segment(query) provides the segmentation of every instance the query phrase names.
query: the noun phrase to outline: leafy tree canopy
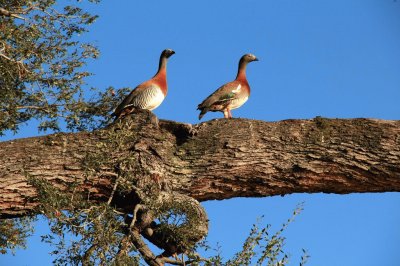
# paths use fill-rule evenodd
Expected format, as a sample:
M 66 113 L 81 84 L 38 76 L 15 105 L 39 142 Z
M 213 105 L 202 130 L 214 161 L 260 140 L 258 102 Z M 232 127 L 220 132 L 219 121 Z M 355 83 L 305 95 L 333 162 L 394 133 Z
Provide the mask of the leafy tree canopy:
M 110 104 L 115 99 L 120 99 L 114 95 L 114 91 L 111 87 L 105 92 L 99 92 L 95 90 L 97 94 L 90 99 L 85 98 L 84 92 L 85 84 L 85 78 L 92 74 L 83 69 L 88 60 L 95 59 L 99 56 L 99 49 L 92 44 L 79 42 L 79 36 L 88 31 L 88 27 L 96 20 L 97 16 L 89 13 L 76 5 L 66 5 L 67 1 L 56 2 L 52 0 L 21 1 L 17 0 L 0 0 L 0 132 L 1 136 L 7 130 L 17 132 L 21 124 L 34 118 L 40 121 L 40 129 L 60 130 L 60 121 L 64 122 L 69 130 L 87 130 L 101 125 L 108 119 L 104 117 L 114 104 Z M 121 96 L 124 92 L 120 91 L 117 95 Z M 90 0 L 90 2 L 99 2 L 96 0 Z

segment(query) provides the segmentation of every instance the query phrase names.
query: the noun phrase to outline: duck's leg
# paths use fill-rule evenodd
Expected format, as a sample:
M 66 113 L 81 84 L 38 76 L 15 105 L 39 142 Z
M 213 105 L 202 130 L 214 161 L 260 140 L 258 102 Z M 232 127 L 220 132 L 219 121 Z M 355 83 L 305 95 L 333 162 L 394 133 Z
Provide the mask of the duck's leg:
M 232 118 L 232 114 L 230 109 L 228 109 L 228 118 Z
M 230 118 L 229 115 L 229 111 L 230 113 L 229 109 L 225 109 L 223 110 L 224 116 L 224 118 Z

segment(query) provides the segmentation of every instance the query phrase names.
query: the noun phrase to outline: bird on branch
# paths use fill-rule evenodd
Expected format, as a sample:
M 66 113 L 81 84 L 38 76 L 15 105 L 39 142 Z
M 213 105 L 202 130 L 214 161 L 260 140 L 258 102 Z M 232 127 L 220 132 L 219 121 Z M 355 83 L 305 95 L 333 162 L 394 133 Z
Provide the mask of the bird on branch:
M 139 85 L 114 109 L 113 114 L 117 119 L 131 113 L 136 109 L 144 109 L 152 111 L 160 105 L 166 97 L 168 89 L 167 87 L 166 72 L 167 62 L 169 57 L 176 53 L 170 49 L 165 49 L 161 54 L 159 63 L 159 67 L 157 72 L 154 77 L 149 80 L 144 82 Z
M 241 57 L 236 78 L 234 81 L 227 83 L 219 88 L 213 93 L 209 96 L 200 104 L 199 104 L 197 109 L 201 111 L 199 115 L 199 120 L 209 111 L 215 112 L 218 111 L 223 112 L 225 118 L 232 118 L 231 110 L 238 108 L 244 104 L 247 101 L 250 94 L 250 87 L 247 80 L 246 75 L 246 67 L 248 63 L 254 61 L 258 61 L 257 57 L 252 54 L 246 54 Z

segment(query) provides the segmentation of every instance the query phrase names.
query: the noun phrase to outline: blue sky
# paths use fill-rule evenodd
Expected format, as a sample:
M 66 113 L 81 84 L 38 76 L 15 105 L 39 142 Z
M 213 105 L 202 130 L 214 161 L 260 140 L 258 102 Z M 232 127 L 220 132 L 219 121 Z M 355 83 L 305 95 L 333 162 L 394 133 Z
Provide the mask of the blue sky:
M 96 75 L 88 79 L 88 87 L 133 87 L 153 76 L 157 69 L 159 55 L 164 48 L 172 48 L 177 52 L 168 63 L 169 94 L 164 102 L 155 112 L 159 118 L 191 123 L 198 123 L 196 105 L 222 84 L 235 78 L 239 58 L 247 52 L 254 53 L 261 61 L 249 64 L 247 75 L 252 91 L 249 101 L 239 109 L 233 111 L 233 116 L 270 121 L 294 118 L 311 118 L 318 116 L 337 118 L 350 118 L 361 117 L 387 119 L 400 119 L 400 3 L 392 0 L 358 0 L 346 1 L 296 0 L 164 1 L 104 1 L 97 6 L 87 5 L 101 17 L 82 38 L 94 41 L 102 51 L 101 58 L 86 67 Z M 311 256 L 308 265 L 394 266 L 400 264 L 400 211 L 400 193 L 339 195 L 325 194 L 299 194 L 275 197 L 204 202 L 211 221 L 209 237 L 211 244 L 219 242 L 222 247 L 223 256 L 228 257 L 239 250 L 252 225 L 261 215 L 265 215 L 264 224 L 271 223 L 276 230 L 286 220 L 299 202 L 305 202 L 305 210 L 286 231 L 287 243 L 285 248 L 291 255 L 292 266 L 298 264 L 301 248 L 306 248 Z M 44 223 L 39 223 L 38 230 L 30 241 L 28 250 L 16 252 L 16 256 L 0 256 L 0 265 L 49 265 L 52 259 L 48 254 L 49 247 L 39 242 L 39 235 L 45 231 Z M 8 135 L 2 140 L 38 135 L 37 130 L 28 125 L 16 136 Z M 207 113 L 203 120 L 223 117 L 221 113 Z

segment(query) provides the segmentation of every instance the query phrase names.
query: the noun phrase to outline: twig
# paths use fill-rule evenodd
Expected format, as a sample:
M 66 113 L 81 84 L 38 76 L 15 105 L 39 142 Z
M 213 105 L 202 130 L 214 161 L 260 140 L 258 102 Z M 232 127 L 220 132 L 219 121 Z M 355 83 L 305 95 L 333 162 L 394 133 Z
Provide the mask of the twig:
M 82 264 L 83 266 L 90 265 L 90 258 L 93 253 L 95 250 L 97 246 L 98 245 L 93 244 L 85 253 L 82 259 Z
M 2 45 L 3 46 L 0 50 L 1 54 L 4 50 L 5 52 L 6 44 L 5 46 L 4 42 L 0 42 Z
M 9 11 L 5 9 L 0 7 L 0 15 L 8 17 L 12 17 L 17 18 L 23 20 L 25 20 L 25 18 L 17 15 L 16 13 L 12 12 Z
M 133 230 L 131 231 L 132 241 L 133 245 L 134 245 L 143 257 L 147 264 L 151 266 L 164 266 L 165 263 L 163 262 L 161 258 L 156 257 L 146 244 L 142 239 L 140 234 L 137 230 Z
M 136 223 L 137 217 L 137 212 L 140 210 L 144 209 L 144 205 L 138 204 L 137 204 L 134 209 L 133 212 L 133 217 L 129 227 L 131 229 L 133 228 L 135 223 Z
M 112 211 L 117 214 L 119 215 L 123 215 L 126 213 L 118 211 L 113 209 Z
M 4 46 L 0 49 L 0 56 L 4 58 L 9 61 L 16 63 L 18 68 L 18 73 L 21 78 L 22 74 L 24 74 L 24 71 L 26 74 L 26 72 L 30 73 L 30 72 L 25 66 L 22 59 L 20 60 L 18 60 L 11 58 L 3 53 L 4 52 L 6 47 L 4 43 L 2 42 L 0 43 Z M 22 72 L 21 70 L 22 67 Z M 0 9 L 1 10 L 1 7 Z M 0 12 L 1 14 L 1 11 Z
M 114 195 L 117 188 L 120 177 L 120 176 L 117 175 L 117 177 L 115 181 L 115 183 L 113 187 L 113 189 L 109 198 L 107 202 L 107 205 L 111 205 L 110 204 L 112 200 Z
M 120 176 L 116 173 L 107 171 L 103 171 L 102 173 L 101 171 L 101 176 L 113 176 L 118 178 Z
M 111 265 L 118 265 L 118 261 L 124 254 L 127 255 L 129 250 L 133 244 L 132 243 L 130 240 L 131 238 L 130 231 L 128 234 L 124 236 L 121 240 L 121 245 L 120 243 L 119 249 L 116 255 L 113 259 L 112 263 L 109 264 Z
M 175 260 L 168 257 L 163 257 L 159 259 L 164 263 L 166 263 L 174 265 L 180 265 L 182 266 L 189 265 L 196 262 L 202 261 L 209 262 L 209 260 L 201 258 L 197 259 L 190 260 L 186 261 L 182 260 Z
M 9 57 L 2 53 L 0 53 L 0 57 L 1 56 L 6 59 L 13 62 L 17 63 L 19 62 Z M 1 51 L 1 52 L 4 51 L 4 46 L 2 50 Z
M 53 12 L 56 11 L 55 13 L 57 13 L 60 15 L 55 15 L 45 10 L 40 9 L 35 7 L 34 9 L 42 12 L 50 17 L 52 17 L 56 19 L 56 21 L 60 23 L 63 27 L 68 28 L 70 27 L 70 22 L 68 16 L 63 15 L 58 12 L 54 9 L 52 9 Z M 58 19 L 62 17 L 67 19 L 68 24 L 69 25 L 65 24 L 62 20 Z
M 118 261 L 118 260 L 123 254 L 127 254 L 129 252 L 128 251 L 133 244 L 131 240 L 132 236 L 132 233 L 134 229 L 134 225 L 137 219 L 137 213 L 139 210 L 144 208 L 144 205 L 138 204 L 137 204 L 134 209 L 133 212 L 133 217 L 128 230 L 125 236 L 122 238 L 120 247 L 118 251 L 116 256 L 115 256 L 114 260 Z
M 49 114 L 50 112 L 46 107 L 36 106 L 17 106 L 16 109 L 19 110 L 24 109 L 39 110 L 44 112 L 45 113 Z

